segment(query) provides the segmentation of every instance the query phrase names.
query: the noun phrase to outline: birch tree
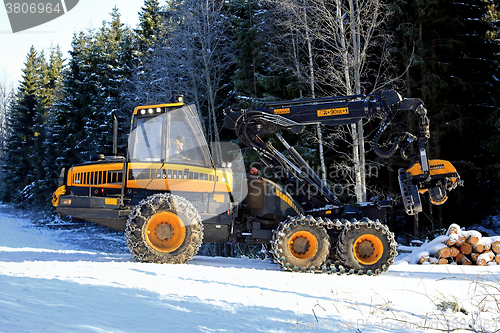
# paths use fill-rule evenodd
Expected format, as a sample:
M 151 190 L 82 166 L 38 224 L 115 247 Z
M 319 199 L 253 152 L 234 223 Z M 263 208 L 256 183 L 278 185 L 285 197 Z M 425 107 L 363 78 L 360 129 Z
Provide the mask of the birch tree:
M 387 6 L 380 0 L 336 0 L 332 2 L 321 0 L 314 0 L 317 18 L 314 22 L 321 22 L 320 28 L 313 30 L 317 33 L 316 37 L 324 44 L 324 65 L 320 77 L 325 85 L 329 85 L 340 93 L 348 95 L 360 95 L 368 89 L 375 90 L 379 89 L 385 82 L 387 71 L 391 66 L 387 56 L 390 36 L 382 27 L 389 14 Z M 358 201 L 366 201 L 365 152 L 364 144 L 363 121 L 361 120 L 351 126 L 351 133 L 353 144 L 353 153 L 356 195 Z M 374 55 L 372 52 L 378 47 L 378 54 L 382 56 L 377 59 L 379 64 L 372 73 L 368 66 Z
M 267 1 L 272 4 L 276 10 L 279 24 L 283 27 L 285 32 L 281 37 L 284 40 L 290 39 L 292 48 L 292 60 L 293 66 L 291 67 L 296 76 L 307 82 L 307 91 L 311 98 L 316 98 L 316 81 L 315 58 L 315 51 L 313 45 L 314 32 L 312 31 L 314 24 L 310 22 L 311 18 L 310 13 L 312 9 L 309 4 L 309 0 L 286 0 L 284 1 L 274 0 Z M 316 136 L 318 143 L 320 163 L 322 172 L 322 180 L 326 184 L 326 169 L 323 148 L 322 129 L 319 123 L 316 128 Z M 305 41 L 305 47 L 300 46 L 303 45 L 302 40 Z M 301 56 L 305 53 L 305 57 Z
M 160 0 L 145 0 L 144 5 L 139 13 L 139 23 L 133 34 L 133 55 L 132 59 L 133 67 L 132 73 L 123 91 L 124 100 L 129 110 L 131 110 L 138 105 L 162 104 L 169 100 L 174 93 L 174 78 L 172 73 L 171 56 L 169 52 L 169 48 L 170 44 L 169 33 L 174 30 L 174 25 L 169 18 L 173 17 L 170 13 L 173 6 L 172 1 L 167 1 L 167 5 L 161 5 Z
M 299 2 L 295 0 L 284 0 L 281 8 L 289 8 L 288 12 L 292 18 L 290 25 L 297 25 L 307 32 L 305 40 L 306 44 L 314 46 L 313 54 L 319 65 L 308 76 L 314 76 L 315 87 L 321 87 L 323 91 L 331 95 L 357 95 L 379 89 L 385 84 L 387 71 L 392 67 L 387 57 L 390 35 L 381 29 L 389 14 L 388 7 L 380 0 L 336 0 L 332 1 L 320 0 L 303 0 Z M 350 132 L 353 144 L 352 156 L 354 163 L 356 196 L 358 201 L 366 201 L 365 162 L 363 123 L 359 121 L 355 124 L 351 125 Z M 376 48 L 378 59 L 373 52 Z M 374 61 L 378 62 L 378 66 L 373 66 Z
M 229 25 L 229 18 L 225 13 L 225 2 L 221 0 L 206 0 L 202 1 L 186 0 L 180 5 L 178 13 L 180 25 L 175 37 L 175 43 L 177 52 L 176 56 L 181 62 L 182 68 L 191 88 L 191 92 L 199 110 L 205 120 L 205 128 L 209 139 L 213 142 L 218 142 L 220 127 L 218 122 L 220 117 L 217 111 L 225 99 L 220 94 L 225 80 L 229 74 L 228 71 L 231 65 L 231 42 L 228 37 L 227 29 Z

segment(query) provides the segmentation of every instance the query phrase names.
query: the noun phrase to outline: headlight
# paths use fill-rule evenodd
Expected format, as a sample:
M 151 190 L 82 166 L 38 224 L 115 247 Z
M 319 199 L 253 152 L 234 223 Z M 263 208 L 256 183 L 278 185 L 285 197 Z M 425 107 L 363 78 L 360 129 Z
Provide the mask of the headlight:
M 69 205 L 67 206 L 71 205 L 72 201 L 72 199 L 70 198 L 61 198 L 59 204 L 62 205 Z

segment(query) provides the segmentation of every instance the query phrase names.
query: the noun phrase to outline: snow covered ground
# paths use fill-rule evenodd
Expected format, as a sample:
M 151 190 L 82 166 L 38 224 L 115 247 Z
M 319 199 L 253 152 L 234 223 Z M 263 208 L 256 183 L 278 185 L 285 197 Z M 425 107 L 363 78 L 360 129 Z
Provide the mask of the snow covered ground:
M 411 265 L 401 260 L 386 273 L 378 277 L 297 273 L 284 272 L 269 261 L 198 256 L 188 265 L 164 265 L 135 263 L 129 253 L 122 234 L 96 226 L 54 224 L 50 225 L 38 225 L 26 217 L 20 217 L 7 206 L 0 206 L 0 332 L 267 332 L 310 332 L 323 331 L 362 332 L 428 332 L 457 329 L 493 332 L 500 331 L 500 267 Z

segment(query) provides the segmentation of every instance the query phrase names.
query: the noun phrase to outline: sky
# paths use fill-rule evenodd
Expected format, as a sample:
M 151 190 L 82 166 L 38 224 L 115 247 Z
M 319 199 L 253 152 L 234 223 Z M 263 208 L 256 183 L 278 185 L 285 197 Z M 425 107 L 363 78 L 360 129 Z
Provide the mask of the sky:
M 65 14 L 49 22 L 21 32 L 13 33 L 8 19 L 6 7 L 0 4 L 0 82 L 11 82 L 15 87 L 22 78 L 22 71 L 27 53 L 32 45 L 39 51 L 45 50 L 46 55 L 52 45 L 60 44 L 65 58 L 69 58 L 68 50 L 70 51 L 73 34 L 92 27 L 96 28 L 101 26 L 104 20 L 109 20 L 112 8 L 116 5 L 121 13 L 123 23 L 133 28 L 138 24 L 138 14 L 145 0 L 80 0 L 76 6 Z

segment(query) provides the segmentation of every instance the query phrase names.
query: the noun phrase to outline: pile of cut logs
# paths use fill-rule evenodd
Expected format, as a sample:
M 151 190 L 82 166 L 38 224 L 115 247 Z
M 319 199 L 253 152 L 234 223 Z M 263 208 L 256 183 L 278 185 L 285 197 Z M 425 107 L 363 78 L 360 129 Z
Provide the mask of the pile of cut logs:
M 436 237 L 435 239 L 425 245 L 426 251 L 421 254 L 419 264 L 429 263 L 432 264 L 444 264 L 455 263 L 461 265 L 478 265 L 483 266 L 500 264 L 500 236 L 488 237 L 482 237 L 481 233 L 474 230 L 464 231 L 456 224 L 451 224 L 445 235 Z

